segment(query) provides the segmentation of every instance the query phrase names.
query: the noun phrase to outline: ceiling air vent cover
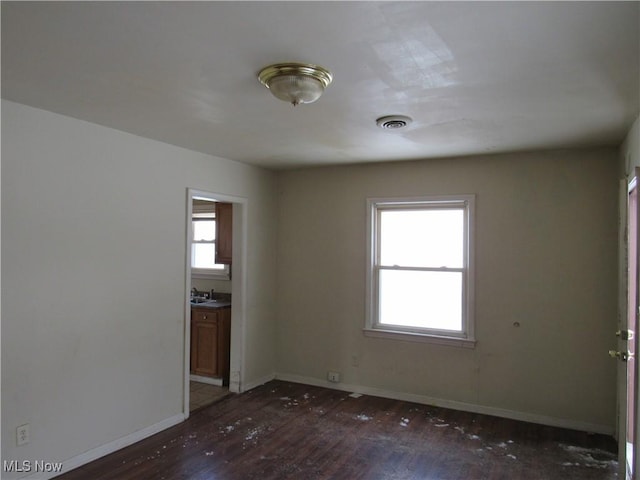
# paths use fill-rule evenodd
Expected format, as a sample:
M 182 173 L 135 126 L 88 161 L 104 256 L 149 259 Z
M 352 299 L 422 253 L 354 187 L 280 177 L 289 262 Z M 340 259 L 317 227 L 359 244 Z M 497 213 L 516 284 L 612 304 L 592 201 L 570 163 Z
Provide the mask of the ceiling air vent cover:
M 376 124 L 381 128 L 387 130 L 395 130 L 403 128 L 411 124 L 412 120 L 411 118 L 406 116 L 400 115 L 393 115 L 381 117 L 376 120 Z

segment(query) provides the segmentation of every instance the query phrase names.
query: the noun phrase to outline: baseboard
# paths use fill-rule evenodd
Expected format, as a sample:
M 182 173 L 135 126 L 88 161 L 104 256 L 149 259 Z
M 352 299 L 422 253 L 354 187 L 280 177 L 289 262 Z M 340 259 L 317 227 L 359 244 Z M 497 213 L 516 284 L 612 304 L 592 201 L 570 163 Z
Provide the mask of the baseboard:
M 175 415 L 155 424 L 132 433 L 124 437 L 120 438 L 71 458 L 63 462 L 63 467 L 60 472 L 52 473 L 48 473 L 41 472 L 25 477 L 26 480 L 47 480 L 61 475 L 97 459 L 105 456 L 139 441 L 151 436 L 175 425 L 185 420 L 185 417 L 183 413 Z
M 247 383 L 243 383 L 240 387 L 240 392 L 244 392 L 252 389 L 256 387 L 264 384 L 276 378 L 276 373 L 271 373 L 260 378 L 255 380 L 249 381 Z
M 401 392 L 397 392 L 371 387 L 341 383 L 335 383 L 311 377 L 281 373 L 276 373 L 275 378 L 279 380 L 287 381 L 351 392 L 405 401 L 457 410 L 494 416 L 527 422 L 594 433 L 598 433 L 613 436 L 615 432 L 611 426 L 578 421 L 516 411 L 443 399 L 422 395 Z
M 190 374 L 189 379 L 192 381 L 218 386 L 223 386 L 223 379 L 219 377 L 205 377 L 203 376 Z

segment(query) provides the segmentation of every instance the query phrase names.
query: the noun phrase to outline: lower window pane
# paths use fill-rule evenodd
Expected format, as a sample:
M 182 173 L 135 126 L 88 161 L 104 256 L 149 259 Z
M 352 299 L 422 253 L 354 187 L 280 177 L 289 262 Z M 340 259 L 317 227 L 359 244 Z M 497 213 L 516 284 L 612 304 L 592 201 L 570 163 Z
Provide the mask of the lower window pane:
M 224 269 L 225 265 L 217 264 L 215 262 L 215 244 L 200 244 L 194 243 L 192 252 L 192 268 L 205 269 Z
M 380 270 L 379 296 L 380 302 L 379 323 L 389 325 L 457 331 L 462 331 L 462 272 L 451 272 Z

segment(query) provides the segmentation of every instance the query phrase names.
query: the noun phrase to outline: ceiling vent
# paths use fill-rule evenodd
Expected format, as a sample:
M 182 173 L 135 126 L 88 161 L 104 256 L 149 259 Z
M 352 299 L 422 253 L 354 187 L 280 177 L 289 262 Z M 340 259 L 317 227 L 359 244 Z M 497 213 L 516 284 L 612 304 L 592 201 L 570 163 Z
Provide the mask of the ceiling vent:
M 411 124 L 412 120 L 410 117 L 401 115 L 393 115 L 381 117 L 376 120 L 376 124 L 381 128 L 387 130 L 394 130 L 401 129 Z

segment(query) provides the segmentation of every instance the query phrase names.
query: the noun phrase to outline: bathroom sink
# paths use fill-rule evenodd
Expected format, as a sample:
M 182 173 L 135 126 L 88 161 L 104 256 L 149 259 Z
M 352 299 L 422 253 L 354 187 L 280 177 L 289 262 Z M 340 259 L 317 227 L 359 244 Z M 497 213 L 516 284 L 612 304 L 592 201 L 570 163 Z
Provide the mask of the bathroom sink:
M 201 305 L 202 307 L 221 308 L 225 307 L 230 306 L 230 300 L 213 299 L 209 299 L 201 297 L 193 297 L 189 300 L 191 305 Z

